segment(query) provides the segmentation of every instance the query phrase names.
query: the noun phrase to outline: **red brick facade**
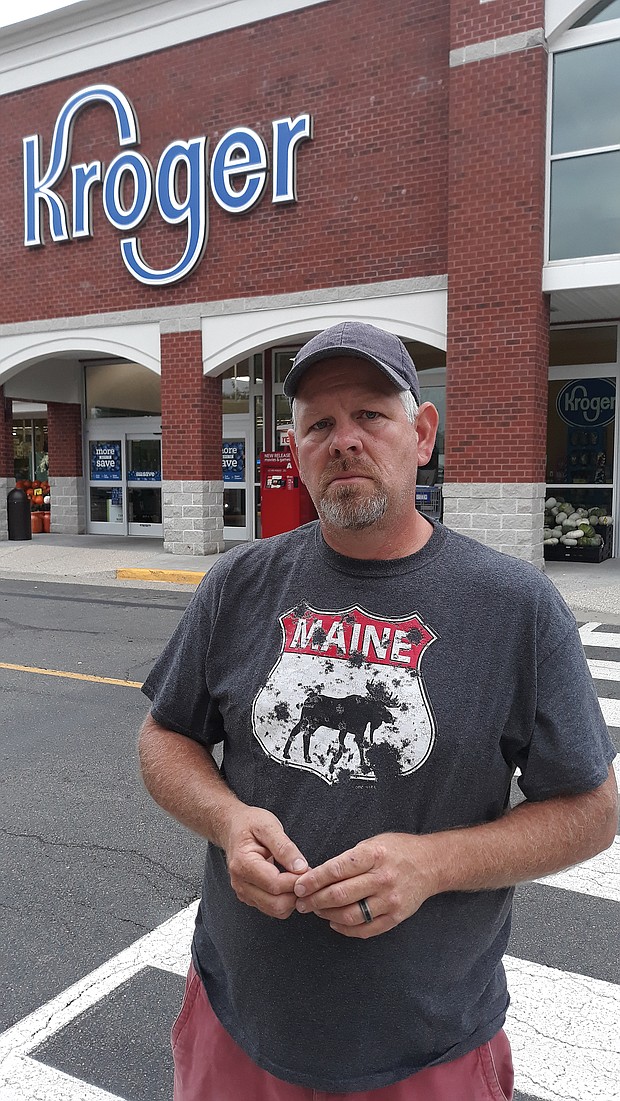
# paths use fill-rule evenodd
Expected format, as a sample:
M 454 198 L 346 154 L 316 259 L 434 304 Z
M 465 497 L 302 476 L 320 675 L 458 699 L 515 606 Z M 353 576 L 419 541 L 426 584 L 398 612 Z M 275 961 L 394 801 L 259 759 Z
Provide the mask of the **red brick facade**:
M 82 475 L 83 464 L 82 443 L 82 410 L 79 404 L 50 402 L 47 406 L 48 414 L 48 448 L 50 477 L 78 477 Z
M 0 254 L 10 258 L 11 278 L 0 298 L 0 323 L 289 292 L 444 273 L 446 269 L 446 221 L 448 26 L 448 0 L 392 0 L 384 6 L 372 0 L 339 0 L 243 27 L 2 97 L 0 181 L 4 215 L 0 220 Z M 128 97 L 137 112 L 142 140 L 139 149 L 154 166 L 170 141 L 209 135 L 209 157 L 222 134 L 237 125 L 254 127 L 271 148 L 271 121 L 307 111 L 314 117 L 314 137 L 297 148 L 299 202 L 272 204 L 269 186 L 257 206 L 242 216 L 225 212 L 209 197 L 209 235 L 204 257 L 192 274 L 178 285 L 153 289 L 138 282 L 124 268 L 119 249 L 120 235 L 103 215 L 100 184 L 94 187 L 94 237 L 53 244 L 45 216 L 43 248 L 24 248 L 22 137 L 38 133 L 44 138 L 43 167 L 48 165 L 50 142 L 57 114 L 70 95 L 96 81 L 114 85 Z M 107 165 L 120 150 L 111 107 L 94 103 L 79 113 L 74 124 L 71 164 L 100 160 Z M 165 224 L 155 206 L 139 233 L 145 262 L 161 270 L 180 259 L 186 239 L 184 227 Z M 59 189 L 71 214 L 70 170 Z
M 11 272 L 0 297 L 0 324 L 183 305 L 448 274 L 446 482 L 543 482 L 544 473 L 548 327 L 547 302 L 540 289 L 543 258 L 547 56 L 541 46 L 507 52 L 478 61 L 456 56 L 464 47 L 536 31 L 544 24 L 544 1 L 470 0 L 334 0 L 5 96 L 0 117 L 3 157 L 0 163 L 0 252 Z M 209 234 L 204 257 L 188 278 L 169 287 L 146 286 L 132 278 L 122 261 L 118 242 L 129 234 L 113 230 L 103 213 L 100 183 L 93 188 L 94 236 L 61 244 L 52 243 L 45 214 L 43 248 L 23 246 L 22 136 L 43 135 L 43 167 L 47 166 L 54 121 L 70 95 L 98 81 L 122 90 L 134 106 L 142 135 L 139 150 L 154 166 L 170 141 L 208 135 L 208 157 L 223 134 L 234 126 L 252 126 L 271 147 L 273 120 L 309 111 L 315 135 L 297 148 L 297 202 L 273 204 L 269 185 L 258 204 L 245 215 L 228 214 L 208 195 Z M 219 379 L 202 377 L 201 333 L 195 331 L 161 336 L 163 471 L 165 480 L 221 480 L 221 404 Z M 97 103 L 79 112 L 74 125 L 71 163 L 110 162 L 120 149 L 113 112 Z M 78 406 L 49 405 L 50 474 L 58 476 L 81 473 L 81 437 L 70 443 L 68 434 L 79 426 Z M 164 223 L 155 205 L 138 231 L 145 263 L 162 270 L 178 260 L 185 246 L 186 228 Z M 71 215 L 70 170 L 59 189 Z
M 451 49 L 457 49 L 475 44 L 543 28 L 544 24 L 544 3 L 540 0 L 517 0 L 513 3 L 499 0 L 451 0 Z
M 161 341 L 162 451 L 162 474 L 166 481 L 194 480 L 222 480 L 222 412 L 221 379 L 203 375 L 201 334 L 197 332 L 164 334 Z
M 547 57 L 543 48 L 535 48 L 456 66 L 450 72 L 450 137 L 448 269 L 447 444 L 445 482 L 544 482 L 545 469 L 548 350 L 548 305 L 540 287 L 543 260 Z M 492 9 L 511 10 L 511 33 L 516 34 L 543 22 L 543 2 L 517 5 L 453 2 L 453 46 L 462 44 L 464 34 L 474 35 L 476 14 L 479 18 L 479 41 L 488 38 Z

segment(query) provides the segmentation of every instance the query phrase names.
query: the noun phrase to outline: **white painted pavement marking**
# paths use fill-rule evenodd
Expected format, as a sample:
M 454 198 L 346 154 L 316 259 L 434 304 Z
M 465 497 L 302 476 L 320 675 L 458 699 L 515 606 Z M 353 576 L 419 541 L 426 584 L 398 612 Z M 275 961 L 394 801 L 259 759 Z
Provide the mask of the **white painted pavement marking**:
M 114 1096 L 101 1091 L 93 1092 L 93 1087 L 63 1074 L 53 1092 L 40 1087 L 33 1089 L 34 1078 L 31 1067 L 34 1061 L 27 1057 L 32 1050 L 144 968 L 155 967 L 185 976 L 189 962 L 190 944 L 198 900 L 188 907 L 71 986 L 42 1007 L 15 1024 L 0 1036 L 0 1101 L 53 1101 L 102 1101 Z
M 616 633 L 598 632 L 594 629 L 603 625 L 592 622 L 578 628 L 583 646 L 613 647 L 620 651 L 620 632 Z M 618 662 L 608 660 L 588 659 L 588 666 L 594 679 L 620 681 L 620 652 L 618 652 Z M 599 703 L 607 726 L 620 727 L 620 700 L 610 699 L 599 696 Z
M 617 1084 L 620 1079 L 620 986 L 511 957 L 504 959 L 512 998 L 507 1024 L 517 1068 L 516 1088 L 546 1101 L 619 1101 Z M 0 1101 L 123 1101 L 115 1096 L 29 1058 L 26 1052 L 109 992 L 107 983 L 102 981 L 106 964 L 84 980 L 10 1030 L 2 1038 L 4 1055 L 0 1072 Z M 127 978 L 127 966 L 138 962 L 138 971 L 149 964 L 185 974 L 196 904 L 191 906 L 109 962 L 108 970 L 115 975 L 117 986 Z M 71 1003 L 68 1017 L 57 1005 L 81 987 L 85 989 L 76 1011 Z M 6 1051 L 11 1037 L 16 1037 L 12 1051 Z M 122 957 L 126 967 L 119 973 L 117 966 Z M 144 954 L 150 943 L 154 955 Z
M 608 699 L 599 697 L 599 702 L 603 716 L 607 725 L 614 727 L 620 727 L 620 700 Z
M 608 661 L 593 659 L 588 659 L 587 663 L 593 678 L 602 680 L 613 681 L 620 681 L 620 654 L 618 661 Z
M 620 632 L 614 633 L 595 630 L 604 625 L 599 623 L 590 622 L 579 628 L 580 637 L 583 645 L 588 646 L 607 647 L 620 648 Z
M 507 956 L 505 962 L 512 999 L 507 1021 L 507 1031 L 512 1045 L 517 1074 L 516 1089 L 547 1101 L 618 1101 L 620 1094 L 620 986 Z
M 0 1101 L 122 1101 L 117 1096 L 66 1074 L 42 1063 L 24 1056 L 13 1056 L 3 1066 L 1 1072 L 7 1085 L 0 1084 Z
M 558 971 L 531 962 L 505 957 L 512 998 L 508 1026 L 517 1064 L 517 1088 L 548 1101 L 618 1101 L 617 1083 L 620 1079 L 620 987 L 587 977 Z M 124 1101 L 108 1093 L 29 1058 L 32 1050 L 145 967 L 157 967 L 184 976 L 188 966 L 190 945 L 197 905 L 196 901 L 2 1034 L 0 1038 L 0 1101 Z M 617 881 L 597 891 L 595 877 L 591 875 L 589 893 L 605 897 L 617 889 Z M 613 763 L 620 783 L 620 758 Z M 553 877 L 552 886 L 560 886 L 559 877 Z M 587 864 L 596 866 L 599 856 Z
M 559 889 L 580 893 L 620 903 L 620 838 L 616 837 L 611 848 L 586 862 L 561 872 L 541 878 L 535 881 Z

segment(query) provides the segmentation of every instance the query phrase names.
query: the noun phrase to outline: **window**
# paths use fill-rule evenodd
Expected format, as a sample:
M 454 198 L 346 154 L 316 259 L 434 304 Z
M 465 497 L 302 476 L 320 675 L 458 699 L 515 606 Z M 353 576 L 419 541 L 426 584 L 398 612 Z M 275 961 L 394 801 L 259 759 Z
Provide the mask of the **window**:
M 48 457 L 47 426 L 46 419 L 13 419 L 14 475 L 16 480 L 47 480 L 49 463 Z
M 578 28 L 594 24 L 604 22 L 616 19 L 620 19 L 620 0 L 600 0 L 602 1 L 594 5 L 586 15 L 573 24 L 574 28 Z
M 549 363 L 551 367 L 573 365 L 616 363 L 618 334 L 616 325 L 608 326 L 581 326 L 553 329 L 550 335 L 550 348 Z
M 117 417 L 153 416 L 161 414 L 161 385 L 159 375 L 144 366 L 123 361 L 108 360 L 99 362 L 90 361 L 84 365 L 85 375 L 85 386 L 87 417 L 91 419 Z
M 224 415 L 235 413 L 248 414 L 250 403 L 250 364 L 248 359 L 239 362 L 222 374 L 222 406 Z
M 553 102 L 551 148 L 550 216 L 549 260 L 620 254 L 620 111 L 620 38 L 555 54 L 553 65 Z

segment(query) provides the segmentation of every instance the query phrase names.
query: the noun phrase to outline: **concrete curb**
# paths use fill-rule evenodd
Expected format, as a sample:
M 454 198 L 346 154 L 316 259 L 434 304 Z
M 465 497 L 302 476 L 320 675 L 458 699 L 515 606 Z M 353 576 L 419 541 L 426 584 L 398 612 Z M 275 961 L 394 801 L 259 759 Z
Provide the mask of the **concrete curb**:
M 201 572 L 193 571 L 138 568 L 118 568 L 115 572 L 116 578 L 120 580 L 136 580 L 173 583 L 177 584 L 198 585 L 205 575 L 206 571 Z

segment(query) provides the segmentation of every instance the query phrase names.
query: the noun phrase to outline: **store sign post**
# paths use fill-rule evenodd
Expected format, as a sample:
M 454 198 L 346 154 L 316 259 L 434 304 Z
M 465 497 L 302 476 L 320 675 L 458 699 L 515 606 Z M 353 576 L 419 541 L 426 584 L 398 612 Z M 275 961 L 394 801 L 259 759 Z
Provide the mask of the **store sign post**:
M 612 422 L 615 416 L 616 398 L 616 386 L 612 380 L 604 378 L 585 378 L 578 380 L 571 380 L 560 391 L 556 400 L 556 407 L 559 415 L 564 422 L 577 428 L 602 427 Z
M 59 243 L 92 236 L 92 200 L 95 186 L 101 186 L 103 211 L 110 224 L 128 236 L 120 241 L 121 257 L 134 279 L 151 286 L 165 286 L 179 281 L 191 273 L 203 257 L 208 235 L 208 185 L 217 204 L 229 214 L 242 214 L 252 209 L 262 197 L 269 173 L 269 154 L 264 140 L 256 131 L 244 126 L 232 128 L 217 142 L 209 168 L 207 162 L 208 136 L 173 140 L 162 152 L 155 171 L 145 156 L 131 148 L 117 154 L 106 168 L 100 160 L 71 165 L 72 184 L 71 219 L 64 199 L 56 190 L 70 167 L 72 127 L 80 111 L 94 103 L 106 103 L 114 113 L 120 147 L 135 147 L 139 144 L 138 118 L 128 98 L 114 86 L 99 84 L 80 89 L 65 102 L 56 119 L 47 168 L 42 167 L 42 139 L 37 134 L 23 138 L 25 247 L 43 246 L 43 220 L 47 220 L 52 241 Z M 306 113 L 272 121 L 271 171 L 273 204 L 296 201 L 296 155 L 299 144 L 312 136 L 312 117 Z M 169 224 L 185 224 L 186 239 L 182 256 L 167 269 L 154 269 L 142 258 L 140 238 L 133 233 L 148 219 L 154 202 L 160 217 Z M 179 174 L 185 174 L 185 195 L 179 195 Z M 132 197 L 125 206 L 125 182 L 131 183 Z

